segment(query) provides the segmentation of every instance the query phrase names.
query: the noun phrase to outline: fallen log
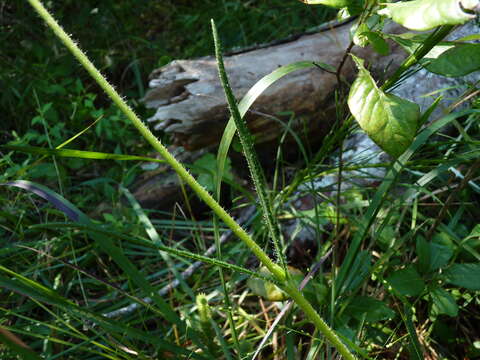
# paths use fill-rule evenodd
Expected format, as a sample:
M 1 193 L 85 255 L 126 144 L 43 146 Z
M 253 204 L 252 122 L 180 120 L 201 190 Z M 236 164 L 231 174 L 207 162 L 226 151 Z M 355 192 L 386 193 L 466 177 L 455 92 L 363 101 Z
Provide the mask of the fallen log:
M 162 130 L 170 135 L 175 145 L 179 145 L 190 151 L 217 145 L 222 134 L 228 118 L 226 101 L 218 77 L 216 62 L 212 56 L 194 60 L 177 60 L 152 72 L 149 83 L 150 89 L 143 100 L 147 108 L 155 108 L 156 112 L 148 121 L 153 122 L 155 130 Z M 324 136 L 335 120 L 335 110 L 334 92 L 338 84 L 336 76 L 318 68 L 309 68 L 292 73 L 275 83 L 263 93 L 246 116 L 246 120 L 257 144 L 269 142 L 279 138 L 285 129 L 275 118 L 276 114 L 287 111 L 295 113 L 295 120 L 291 127 L 297 131 L 304 128 L 307 121 L 310 135 L 301 134 L 307 136 Z M 314 61 L 337 67 L 345 55 L 350 43 L 350 24 L 335 27 L 330 26 L 315 34 L 302 36 L 293 41 L 240 53 L 225 57 L 225 65 L 233 91 L 239 100 L 259 79 L 281 66 L 300 61 Z M 398 46 L 392 44 L 390 56 L 380 56 L 369 48 L 358 48 L 353 51 L 371 64 L 373 72 L 379 74 L 392 63 L 397 64 L 404 56 Z M 341 75 L 348 80 L 354 77 L 356 70 L 348 58 Z M 391 31 L 399 32 L 400 26 L 393 25 Z
M 193 60 L 176 60 L 167 65 L 152 72 L 149 83 L 150 89 L 142 100 L 147 107 L 156 109 L 156 113 L 148 120 L 156 130 L 164 131 L 171 137 L 173 145 L 187 162 L 192 162 L 203 153 L 198 149 L 212 149 L 218 144 L 228 119 L 228 109 L 218 76 L 215 59 L 210 56 Z M 286 129 L 279 119 L 278 113 L 289 112 L 294 115 L 290 127 L 303 140 L 314 146 L 321 141 L 336 120 L 334 92 L 338 84 L 336 76 L 317 68 L 310 68 L 291 73 L 267 89 L 258 99 L 246 116 L 247 123 L 255 138 L 257 148 L 264 159 L 271 159 L 277 148 L 278 141 Z M 240 99 L 259 79 L 281 66 L 300 61 L 315 61 L 337 67 L 342 60 L 350 43 L 350 24 L 336 25 L 330 23 L 316 33 L 296 37 L 291 41 L 281 41 L 276 44 L 242 52 L 224 58 L 232 89 Z M 142 206 L 169 210 L 175 201 L 179 201 L 181 192 L 178 179 L 167 166 L 143 174 L 133 187 L 133 192 Z M 392 43 L 390 56 L 380 56 L 368 48 L 355 49 L 355 53 L 371 64 L 374 73 L 381 76 L 386 68 L 394 68 L 405 56 L 398 46 Z M 348 58 L 342 71 L 342 79 L 352 80 L 357 70 Z M 391 25 L 391 32 L 401 32 L 399 25 Z M 286 142 L 287 146 L 293 138 L 289 137 Z M 291 150 L 297 147 L 289 146 Z
M 203 153 L 198 149 L 209 150 L 218 145 L 228 118 L 227 104 L 218 77 L 215 60 L 212 56 L 194 60 L 177 60 L 152 72 L 149 83 L 150 89 L 143 100 L 147 107 L 156 109 L 156 113 L 149 119 L 156 130 L 161 130 L 170 135 L 174 144 L 185 159 L 192 162 Z M 247 123 L 254 136 L 259 154 L 265 159 L 272 159 L 285 128 L 277 114 L 288 111 L 294 114 L 290 126 L 302 140 L 313 146 L 322 141 L 336 119 L 335 91 L 338 85 L 336 76 L 317 68 L 309 68 L 292 73 L 277 82 L 261 95 L 246 116 Z M 311 60 L 337 67 L 344 57 L 350 43 L 350 24 L 335 26 L 329 24 L 316 33 L 297 37 L 293 40 L 242 52 L 225 57 L 225 64 L 233 90 L 239 99 L 260 79 L 280 66 L 299 61 Z M 180 193 L 178 178 L 165 166 L 154 172 L 146 172 L 134 187 L 133 192 L 143 206 L 170 209 Z M 451 79 L 429 73 L 425 70 L 420 70 L 405 81 L 394 93 L 417 102 L 425 109 L 432 100 L 421 96 L 433 91 L 461 83 L 463 79 Z M 407 56 L 398 45 L 390 42 L 390 55 L 380 56 L 370 48 L 352 47 L 351 52 L 365 59 L 373 75 L 378 79 L 386 77 Z M 471 22 L 457 29 L 450 39 L 459 38 L 478 31 L 478 26 Z M 354 78 L 356 69 L 348 57 L 342 71 L 342 78 L 348 81 Z M 392 22 L 386 31 L 390 33 L 400 33 L 405 30 Z M 289 143 L 292 137 L 285 142 L 287 150 L 297 149 Z M 244 163 L 235 160 L 238 169 L 245 168 Z M 476 73 L 472 79 L 479 80 Z

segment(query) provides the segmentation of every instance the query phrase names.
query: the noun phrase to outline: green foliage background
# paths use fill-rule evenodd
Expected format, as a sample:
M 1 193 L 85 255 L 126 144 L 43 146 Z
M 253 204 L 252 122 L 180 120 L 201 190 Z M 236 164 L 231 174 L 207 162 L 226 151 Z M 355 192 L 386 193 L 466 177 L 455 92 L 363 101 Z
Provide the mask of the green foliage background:
M 225 47 L 229 49 L 267 42 L 304 31 L 323 22 L 335 13 L 322 8 L 312 8 L 295 1 L 269 0 L 241 1 L 210 0 L 198 2 L 182 0 L 153 1 L 145 0 L 100 1 L 88 0 L 83 1 L 64 0 L 46 2 L 46 6 L 54 14 L 67 32 L 72 34 L 94 63 L 128 101 L 142 119 L 150 114 L 139 101 L 145 93 L 150 72 L 174 59 L 213 55 L 213 42 L 209 24 L 212 17 L 217 21 Z M 35 13 L 24 0 L 12 1 L 0 1 L 0 87 L 5 90 L 0 93 L 0 106 L 3 121 L 0 131 L 0 145 L 12 141 L 20 144 L 53 148 L 100 119 L 88 133 L 96 136 L 81 136 L 73 143 L 76 149 L 124 154 L 145 154 L 150 149 L 100 89 Z M 33 157 L 21 154 L 14 154 L 0 163 L 3 180 L 18 178 L 19 172 L 31 180 L 42 180 L 44 184 L 57 186 L 58 178 L 65 182 L 66 193 L 79 199 L 78 205 L 94 200 L 89 194 L 74 187 L 88 178 L 102 176 L 89 186 L 100 196 L 115 197 L 111 181 L 131 184 L 139 168 L 127 168 L 124 162 L 108 168 L 82 159 L 58 159 L 56 164 L 49 162 L 25 168 Z
M 167 220 L 153 212 L 146 214 L 126 188 L 140 172 L 138 165 L 124 161 L 99 162 L 82 159 L 49 158 L 2 151 L 0 161 L 0 183 L 20 179 L 31 179 L 55 190 L 90 215 L 100 203 L 113 203 L 117 208 L 102 214 L 103 219 L 87 220 L 80 225 L 67 223 L 64 214 L 27 193 L 10 190 L 0 193 L 0 286 L 0 325 L 31 341 L 30 346 L 48 357 L 87 355 L 91 357 L 136 358 L 131 351 L 143 358 L 213 354 L 230 358 L 230 352 L 250 356 L 263 336 L 256 322 L 265 327 L 258 299 L 245 286 L 244 280 L 253 273 L 229 263 L 246 264 L 248 254 L 239 242 L 228 244 L 222 258 L 226 276 L 218 273 L 214 259 L 201 259 L 209 264 L 165 297 L 154 297 L 152 305 L 117 322 L 104 321 L 101 328 L 83 328 L 85 319 L 114 310 L 167 284 L 214 240 L 217 223 L 169 214 Z M 323 203 L 306 212 L 280 208 L 299 187 L 328 174 L 338 174 L 346 165 L 362 170 L 369 163 L 326 164 L 333 148 L 343 142 L 352 129 L 351 117 L 327 140 L 313 161 L 295 175 L 294 181 L 272 195 L 282 217 L 297 218 L 319 228 L 336 218 L 335 231 L 322 228 L 320 246 L 337 251 L 324 273 L 312 280 L 304 295 L 356 352 L 383 358 L 441 353 L 453 358 L 458 355 L 475 357 L 480 353 L 473 322 L 479 319 L 480 252 L 478 222 L 478 167 L 478 109 L 467 113 L 449 115 L 423 130 L 410 147 L 423 151 L 402 154 L 400 163 L 378 164 L 390 171 L 377 188 L 359 187 L 336 197 L 328 195 Z M 68 32 L 73 34 L 92 59 L 144 119 L 149 113 L 137 102 L 144 94 L 149 72 L 175 58 L 190 58 L 214 53 L 208 19 L 215 18 L 222 41 L 228 49 L 266 42 L 317 26 L 332 14 L 323 7 L 309 7 L 293 0 L 233 1 L 70 1 L 48 1 L 47 5 Z M 50 32 L 23 1 L 0 1 L 0 105 L 5 121 L 0 133 L 1 142 L 11 142 L 53 148 L 95 122 L 89 133 L 77 139 L 71 148 L 125 154 L 146 154 L 149 148 Z M 293 360 L 298 351 L 310 359 L 332 352 L 322 337 L 306 328 L 306 321 L 298 308 L 282 322 L 280 351 Z M 215 190 L 213 155 L 197 162 L 192 170 L 211 191 Z M 250 228 L 257 242 L 268 241 L 264 224 L 256 217 Z M 235 314 L 236 327 L 246 327 L 239 342 L 224 324 L 230 314 Z M 428 137 L 448 123 L 454 124 L 459 133 Z M 450 169 L 468 174 L 466 182 L 449 173 Z M 319 191 L 304 186 L 304 195 Z M 230 313 L 228 295 L 236 300 Z M 191 328 L 179 316 L 188 320 Z
M 188 58 L 214 54 L 209 25 L 210 17 L 217 21 L 223 42 L 227 48 L 237 47 L 266 42 L 299 32 L 323 22 L 328 15 L 324 9 L 319 10 L 294 1 L 231 1 L 211 0 L 196 2 L 182 0 L 176 1 L 122 0 L 84 1 L 63 0 L 47 2 L 48 8 L 55 14 L 68 33 L 72 33 L 93 61 L 107 76 L 110 81 L 129 99 L 138 99 L 144 95 L 148 74 L 154 69 L 176 58 Z M 5 90 L 0 93 L 0 103 L 6 124 L 1 130 L 3 138 L 8 137 L 8 131 L 15 130 L 21 136 L 31 128 L 30 120 L 35 116 L 38 105 L 33 96 L 36 91 L 39 104 L 53 103 L 51 118 L 52 122 L 72 117 L 71 103 L 75 101 L 72 92 L 83 98 L 95 95 L 94 103 L 96 107 L 108 107 L 109 103 L 96 86 L 24 1 L 0 1 L 0 86 Z M 69 123 L 69 128 L 73 132 L 84 126 L 90 113 L 87 108 L 87 114 L 79 113 Z

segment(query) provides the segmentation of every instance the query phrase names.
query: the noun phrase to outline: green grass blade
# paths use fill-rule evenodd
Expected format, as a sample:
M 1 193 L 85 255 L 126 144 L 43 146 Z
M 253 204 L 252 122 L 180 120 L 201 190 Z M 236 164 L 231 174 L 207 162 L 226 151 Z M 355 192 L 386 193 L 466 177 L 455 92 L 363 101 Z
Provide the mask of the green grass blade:
M 134 282 L 148 294 L 151 295 L 161 309 L 165 317 L 170 321 L 174 323 L 181 324 L 181 320 L 164 300 L 157 296 L 155 292 L 143 275 L 128 259 L 118 247 L 114 245 L 113 241 L 109 237 L 96 233 L 89 234 L 94 238 L 102 250 L 107 254 L 112 257 L 115 262 L 126 272 L 130 279 Z M 42 185 L 27 181 L 16 181 L 6 184 L 6 185 L 19 187 L 36 194 L 40 196 L 51 203 L 60 210 L 64 212 L 70 219 L 84 225 L 93 225 L 89 218 L 74 205 L 64 198 L 55 192 Z
M 160 246 L 165 247 L 165 246 L 158 233 L 148 217 L 143 210 L 138 202 L 128 189 L 121 187 L 120 189 L 129 201 L 148 235 L 153 243 Z M 177 270 L 173 261 L 167 252 L 160 250 L 159 253 L 162 258 L 172 272 L 174 276 L 179 282 L 185 292 L 191 297 L 194 302 L 195 296 L 193 290 L 191 289 Z
M 139 271 L 136 267 L 127 257 L 119 247 L 115 245 L 111 238 L 100 233 L 94 232 L 89 232 L 89 234 L 96 242 L 102 250 L 113 259 L 118 266 L 125 272 L 129 279 L 134 283 L 149 297 L 150 297 L 157 306 L 160 313 L 169 321 L 175 324 L 182 330 L 186 331 L 187 329 L 185 324 L 166 301 L 162 298 L 150 284 L 143 273 Z M 21 187 L 38 195 L 51 202 L 62 210 L 68 212 L 72 219 L 80 224 L 87 225 L 95 227 L 88 217 L 84 214 L 76 207 L 61 196 L 49 189 L 36 183 L 22 181 L 18 181 L 9 185 Z M 188 329 L 193 340 L 202 348 L 201 342 L 192 329 Z
M 238 110 L 241 117 L 243 118 L 249 109 L 260 95 L 269 87 L 277 81 L 287 75 L 295 71 L 316 66 L 315 62 L 305 61 L 297 62 L 279 68 L 259 80 L 247 93 L 238 104 Z M 221 181 L 227 156 L 232 141 L 236 131 L 235 121 L 232 116 L 231 116 L 223 133 L 217 154 L 217 190 Z
M 404 307 L 404 313 L 402 317 L 405 323 L 408 333 L 410 340 L 410 353 L 411 359 L 416 360 L 423 360 L 424 356 L 422 348 L 419 340 L 412 320 L 413 316 L 412 311 L 410 307 L 411 305 L 405 302 Z
M 56 149 L 58 149 L 62 148 L 70 143 L 82 135 L 92 127 L 98 123 L 103 117 L 103 115 L 101 115 L 93 122 L 82 130 L 65 141 L 56 147 Z
M 0 342 L 5 344 L 10 350 L 18 355 L 23 359 L 28 360 L 41 360 L 43 359 L 31 350 L 20 345 L 15 342 L 0 331 Z
M 0 186 L 8 186 L 21 188 L 37 195 L 48 201 L 55 207 L 62 212 L 69 218 L 73 221 L 85 224 L 89 223 L 90 221 L 87 216 L 74 205 L 63 197 L 58 194 L 50 189 L 40 184 L 29 181 L 22 180 L 18 180 L 2 184 Z
M 131 155 L 115 154 L 80 150 L 68 149 L 53 149 L 31 146 L 9 145 L 4 145 L 0 147 L 12 150 L 32 154 L 54 156 L 62 157 L 79 158 L 101 160 L 114 160 L 125 161 L 130 160 L 154 162 L 165 163 L 164 160 L 154 158 Z
M 114 333 L 124 333 L 133 338 L 141 340 L 158 346 L 163 349 L 171 351 L 180 354 L 195 356 L 190 351 L 176 346 L 160 338 L 151 336 L 145 332 L 126 326 L 119 322 L 116 322 L 96 314 L 85 308 L 77 305 L 71 301 L 61 296 L 53 290 L 50 289 L 13 271 L 0 265 L 0 272 L 4 273 L 13 279 L 0 275 L 0 286 L 1 286 L 23 295 L 28 296 L 36 300 L 60 307 L 82 323 L 86 320 L 93 322 Z M 197 355 L 196 358 L 202 359 L 203 357 Z

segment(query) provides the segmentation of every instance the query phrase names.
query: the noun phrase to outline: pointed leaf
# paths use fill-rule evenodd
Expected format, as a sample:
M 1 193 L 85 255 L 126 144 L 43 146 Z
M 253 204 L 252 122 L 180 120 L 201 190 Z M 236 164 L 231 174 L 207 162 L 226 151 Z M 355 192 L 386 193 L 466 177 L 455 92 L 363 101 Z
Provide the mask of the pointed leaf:
M 381 15 L 389 16 L 396 22 L 409 29 L 420 31 L 428 30 L 443 25 L 453 25 L 462 24 L 477 17 L 472 11 L 479 5 L 479 0 L 416 0 L 412 1 L 385 4 L 387 7 L 377 12 Z
M 370 31 L 370 29 L 366 23 L 361 23 L 355 30 L 353 35 L 353 39 L 352 39 L 355 45 L 359 46 L 364 47 L 368 45 L 368 39 L 366 35 L 364 34 L 369 31 Z M 351 30 L 354 29 L 354 26 L 352 26 Z
M 445 266 L 453 255 L 453 250 L 451 247 L 441 244 L 433 242 L 428 242 L 420 236 L 417 240 L 416 249 L 417 254 L 419 259 L 418 264 L 418 268 L 422 273 L 426 273 L 437 270 Z
M 107 153 L 88 151 L 69 149 L 53 149 L 31 146 L 27 146 L 15 145 L 9 144 L 11 145 L 3 145 L 2 147 L 10 150 L 24 152 L 24 153 L 44 155 L 53 156 L 78 158 L 103 160 L 107 159 L 112 160 L 121 160 L 119 161 L 134 160 L 142 161 L 157 162 L 164 163 L 165 161 L 161 159 L 132 155 L 128 155 Z
M 365 296 L 356 296 L 352 301 L 346 308 L 345 312 L 358 320 L 362 320 L 365 315 L 365 321 L 370 322 L 376 322 L 391 319 L 395 317 L 395 312 L 391 309 L 383 302 L 373 298 Z
M 432 312 L 439 315 L 441 314 L 445 314 L 449 316 L 454 317 L 458 315 L 458 306 L 455 301 L 455 300 L 451 294 L 445 290 L 441 288 L 437 288 L 432 290 L 430 294 L 433 302 L 432 308 Z
M 480 44 L 458 44 L 450 47 L 440 54 L 434 59 L 430 56 L 431 63 L 426 66 L 427 70 L 440 75 L 452 77 L 456 77 L 468 75 L 469 73 L 480 70 Z M 426 58 L 430 58 L 427 55 Z
M 445 271 L 444 275 L 447 281 L 448 282 L 457 286 L 463 287 L 470 290 L 480 290 L 480 264 L 476 263 L 469 263 L 467 264 L 453 264 L 450 268 Z
M 362 34 L 362 35 L 366 37 L 371 45 L 372 45 L 373 49 L 378 53 L 385 56 L 389 54 L 390 49 L 388 44 L 384 38 L 377 32 L 372 31 L 368 31 Z
M 411 266 L 407 267 L 407 268 L 397 271 L 388 278 L 387 277 L 387 281 L 396 291 L 402 295 L 407 296 L 415 296 L 419 295 L 424 290 L 425 284 L 423 280 L 415 269 Z
M 372 139 L 376 143 L 386 152 L 394 157 L 400 156 L 409 146 L 412 142 L 417 131 L 420 115 L 419 105 L 393 95 L 385 93 L 379 89 L 368 71 L 363 65 L 363 60 L 351 55 L 359 69 L 359 73 L 351 88 L 348 100 L 348 104 L 351 112 L 362 128 Z
M 403 319 L 407 329 L 408 335 L 410 341 L 408 346 L 410 355 L 410 359 L 415 360 L 424 360 L 423 351 L 422 347 L 419 341 L 417 332 L 413 321 L 414 317 L 412 309 L 408 304 L 404 304 L 404 314 Z

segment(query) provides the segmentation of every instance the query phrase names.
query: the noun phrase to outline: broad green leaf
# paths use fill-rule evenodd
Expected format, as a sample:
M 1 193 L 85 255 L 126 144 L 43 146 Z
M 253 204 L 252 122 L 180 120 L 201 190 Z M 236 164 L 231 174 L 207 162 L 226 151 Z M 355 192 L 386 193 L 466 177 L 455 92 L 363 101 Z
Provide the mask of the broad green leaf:
M 396 22 L 409 29 L 420 31 L 428 30 L 443 25 L 453 25 L 462 24 L 477 17 L 472 11 L 479 5 L 479 0 L 416 0 L 412 1 L 385 4 L 386 7 L 378 12 L 380 15 L 384 15 L 392 19 Z
M 424 58 L 432 61 L 426 67 L 426 69 L 434 73 L 445 76 L 454 77 L 465 76 L 472 72 L 480 70 L 480 44 L 456 44 L 455 46 L 451 46 L 434 58 L 434 57 L 429 54 Z
M 362 128 L 369 136 L 372 140 L 386 152 L 395 158 L 401 155 L 411 144 L 417 131 L 420 117 L 420 110 L 418 105 L 394 95 L 385 93 L 379 89 L 368 71 L 363 65 L 363 60 L 351 55 L 359 69 L 359 73 L 350 90 L 348 101 L 349 109 Z
M 480 263 L 469 263 L 467 264 L 453 264 L 450 268 L 445 271 L 444 276 L 447 282 L 457 286 L 463 287 L 470 290 L 480 290 Z
M 366 23 L 361 23 L 355 30 L 353 36 L 353 41 L 355 45 L 363 47 L 367 46 L 369 42 L 367 36 L 364 34 L 370 31 L 370 29 Z
M 472 230 L 468 236 L 463 239 L 461 245 L 470 256 L 466 255 L 470 258 L 480 260 L 480 255 L 479 257 L 478 253 L 480 250 L 480 224 L 477 224 Z
M 419 270 L 423 273 L 427 273 L 441 268 L 445 266 L 453 255 L 453 250 L 451 247 L 441 244 L 433 242 L 427 242 L 423 237 L 417 237 L 416 250 L 418 257 L 418 266 Z
M 359 320 L 365 319 L 365 321 L 374 323 L 379 321 L 391 319 L 395 317 L 395 312 L 391 309 L 383 302 L 373 298 L 365 296 L 356 296 L 346 308 L 345 313 L 349 314 L 353 317 Z
M 445 266 L 452 257 L 453 255 L 453 250 L 451 247 L 433 242 L 430 245 L 430 270 L 433 271 L 441 268 Z
M 400 294 L 406 296 L 415 296 L 420 295 L 424 288 L 425 284 L 423 280 L 415 269 L 414 267 L 410 266 L 406 268 L 395 272 L 391 276 L 386 279 L 389 284 Z
M 451 294 L 445 290 L 441 288 L 435 288 L 430 294 L 433 302 L 432 307 L 432 312 L 437 315 L 444 314 L 449 316 L 454 317 L 458 315 L 458 306 L 455 301 L 455 300 Z
M 417 239 L 416 244 L 416 251 L 418 258 L 418 270 L 423 274 L 427 273 L 431 271 L 430 252 L 430 243 L 425 240 L 424 238 L 419 236 Z
M 377 32 L 371 31 L 369 31 L 362 34 L 364 36 L 368 39 L 368 41 L 372 46 L 375 51 L 381 55 L 385 56 L 389 54 L 390 49 L 388 44 L 384 38 Z
M 382 55 L 388 55 L 389 51 L 389 46 L 385 39 L 384 40 L 383 34 L 372 30 L 366 23 L 362 23 L 354 30 L 353 41 L 358 46 L 364 47 L 371 43 L 374 50 L 378 53 Z M 376 24 L 372 25 L 375 26 Z
M 427 33 L 420 34 L 412 33 L 407 32 L 402 34 L 385 34 L 386 37 L 394 41 L 400 45 L 409 55 L 413 54 L 417 49 L 421 47 L 422 43 L 428 38 L 429 34 Z

